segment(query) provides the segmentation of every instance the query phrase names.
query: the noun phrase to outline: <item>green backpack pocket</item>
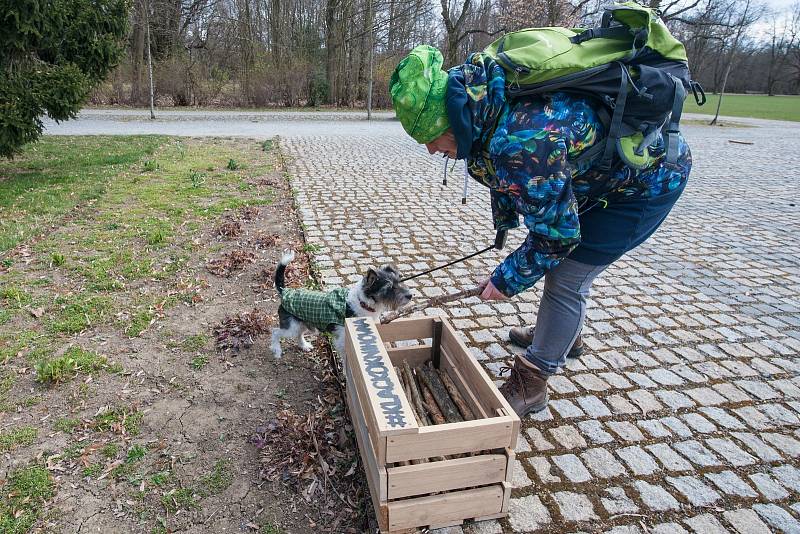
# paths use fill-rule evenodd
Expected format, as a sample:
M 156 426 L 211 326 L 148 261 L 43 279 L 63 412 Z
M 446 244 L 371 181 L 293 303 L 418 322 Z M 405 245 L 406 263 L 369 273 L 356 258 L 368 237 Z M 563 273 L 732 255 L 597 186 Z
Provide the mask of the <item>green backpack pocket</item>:
M 563 91 L 594 98 L 605 108 L 607 138 L 597 166 L 602 169 L 611 169 L 615 153 L 629 165 L 636 168 L 647 168 L 655 163 L 647 148 L 661 132 L 665 141 L 665 162 L 670 165 L 676 165 L 679 122 L 686 93 L 691 89 L 699 106 L 705 103 L 705 97 L 700 86 L 690 78 L 686 53 L 682 43 L 673 37 L 661 20 L 656 10 L 632 2 L 606 7 L 600 27 L 585 29 L 553 28 L 535 28 L 509 33 L 488 46 L 483 52 L 496 60 L 507 73 L 507 93 L 512 98 Z

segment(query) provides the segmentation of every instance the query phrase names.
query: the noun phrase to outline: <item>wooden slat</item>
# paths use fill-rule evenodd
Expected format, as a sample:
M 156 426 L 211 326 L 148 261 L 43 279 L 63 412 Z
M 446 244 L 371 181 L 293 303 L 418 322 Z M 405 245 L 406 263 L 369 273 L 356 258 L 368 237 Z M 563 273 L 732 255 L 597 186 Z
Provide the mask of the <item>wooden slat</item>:
M 513 479 L 513 472 L 515 465 L 515 460 L 516 454 L 514 450 L 507 447 L 505 449 L 505 455 L 507 459 L 506 465 L 505 482 L 511 483 Z
M 510 410 L 508 412 L 504 409 L 498 409 L 497 412 L 499 416 L 507 416 L 511 417 L 514 421 L 514 429 L 512 433 L 513 439 L 509 446 L 513 449 L 516 448 L 521 426 L 521 422 L 519 418 L 514 411 Z
M 356 359 L 354 345 L 348 334 L 345 341 L 345 359 L 346 365 L 344 365 L 346 385 L 348 391 L 352 390 L 354 395 L 354 400 L 358 405 L 364 418 L 367 430 L 371 440 L 377 440 L 380 435 L 377 422 L 376 414 L 369 410 L 365 411 L 362 407 L 368 403 L 368 397 L 366 385 L 360 372 L 354 375 L 353 370 L 358 370 L 359 366 Z M 380 447 L 381 442 L 378 442 L 374 452 L 379 465 L 385 464 L 385 447 Z
M 364 423 L 364 429 L 367 434 L 366 444 L 372 447 L 372 455 L 375 459 L 378 465 L 386 465 L 386 442 L 385 437 L 382 442 L 374 423 L 370 429 L 370 421 L 363 409 L 364 403 L 363 399 L 366 398 L 366 392 L 359 390 L 358 386 L 354 381 L 349 367 L 345 366 L 344 370 L 346 387 L 348 394 L 348 398 L 351 392 L 353 396 L 353 402 L 356 403 L 355 409 Z M 352 415 L 353 411 L 351 408 L 350 412 Z
M 510 483 L 505 482 L 502 483 L 503 491 L 503 499 L 501 511 L 502 512 L 483 516 L 478 516 L 473 518 L 475 522 L 503 518 L 508 516 L 509 512 L 510 499 L 512 487 Z
M 378 325 L 378 329 L 381 339 L 385 342 L 390 342 L 402 340 L 425 339 L 432 337 L 432 329 L 433 319 L 429 317 L 424 317 L 420 318 L 404 318 L 398 319 L 387 324 L 382 324 Z
M 409 402 L 406 398 L 384 344 L 378 333 L 377 326 L 372 319 L 361 317 L 346 319 L 346 352 L 354 381 L 360 384 L 359 391 L 366 391 L 366 397 L 361 399 L 364 404 L 363 408 L 368 418 L 374 420 L 377 428 L 378 435 L 382 437 L 397 434 L 418 432 L 418 427 Z
M 381 529 L 385 530 L 387 526 L 386 508 L 385 504 L 387 491 L 387 481 L 386 470 L 383 465 L 378 465 L 373 452 L 373 447 L 370 442 L 364 419 L 352 388 L 347 388 L 347 401 L 353 424 L 361 458 L 364 467 L 376 518 Z
M 396 501 L 388 503 L 389 525 L 390 530 L 424 526 L 450 524 L 458 520 L 493 514 L 501 512 L 504 494 L 502 485 L 497 484 L 490 486 L 435 495 Z
M 442 351 L 442 357 L 441 361 L 442 367 L 448 374 L 453 381 L 460 392 L 477 418 L 487 418 L 488 414 L 487 409 L 482 404 L 480 398 L 476 396 L 472 390 L 468 387 L 460 371 L 453 363 L 452 357 L 448 353 L 443 346 Z
M 508 516 L 508 511 L 498 513 L 472 518 L 476 523 L 479 522 L 491 520 L 504 518 Z
M 443 529 L 456 526 L 460 526 L 464 521 L 460 519 L 458 520 L 453 520 L 440 524 L 432 524 L 428 526 L 428 529 L 431 530 Z
M 440 366 L 441 352 L 441 337 L 443 326 L 443 320 L 438 317 L 434 317 L 432 327 L 432 340 L 431 344 L 432 348 L 432 355 L 433 365 L 437 370 Z
M 394 366 L 402 365 L 402 361 L 408 361 L 409 365 L 413 367 L 424 363 L 431 359 L 431 346 L 425 345 L 420 345 L 416 346 L 391 348 L 386 350 Z
M 417 434 L 400 434 L 388 436 L 386 442 L 386 462 L 391 462 L 494 449 L 508 447 L 511 442 L 514 429 L 514 420 L 509 416 L 491 418 L 421 427 Z
M 453 360 L 453 366 L 458 368 L 466 382 L 492 414 L 496 409 L 508 407 L 504 399 L 478 362 L 471 355 L 468 348 L 459 337 L 449 322 L 445 322 L 443 326 L 443 337 L 442 342 L 445 349 Z
M 504 410 L 507 416 L 515 420 L 515 431 L 512 449 L 515 445 L 520 426 L 519 418 L 480 365 L 470 354 L 467 346 L 459 337 L 451 324 L 446 319 L 443 323 L 442 343 L 444 347 L 453 358 L 453 365 L 459 369 L 466 382 L 479 398 L 494 411 L 499 408 Z
M 506 454 L 488 454 L 478 456 L 461 458 L 406 466 L 387 468 L 387 491 L 388 499 L 394 499 L 436 492 L 472 487 L 501 482 L 506 479 L 508 458 Z

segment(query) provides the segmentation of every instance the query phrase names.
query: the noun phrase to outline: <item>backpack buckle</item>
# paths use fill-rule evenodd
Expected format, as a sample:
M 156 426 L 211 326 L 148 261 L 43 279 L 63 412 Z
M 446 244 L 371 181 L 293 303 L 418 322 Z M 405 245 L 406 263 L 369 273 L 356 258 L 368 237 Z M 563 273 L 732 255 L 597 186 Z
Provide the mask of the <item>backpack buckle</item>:
M 593 39 L 595 37 L 593 28 L 590 28 L 570 38 L 570 41 L 574 44 L 580 44 L 585 41 Z
M 665 151 L 665 155 L 664 166 L 673 171 L 679 171 L 679 165 L 677 164 L 678 156 L 678 145 L 679 143 L 678 139 L 679 132 L 678 125 L 674 123 L 670 123 L 664 131 Z

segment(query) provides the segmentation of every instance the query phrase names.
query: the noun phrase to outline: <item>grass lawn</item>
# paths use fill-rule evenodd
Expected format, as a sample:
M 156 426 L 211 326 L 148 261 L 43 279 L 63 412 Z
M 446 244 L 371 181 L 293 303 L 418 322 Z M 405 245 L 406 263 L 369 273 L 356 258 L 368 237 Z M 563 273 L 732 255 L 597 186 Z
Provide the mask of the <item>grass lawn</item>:
M 0 160 L 0 253 L 40 233 L 49 225 L 54 223 L 79 204 L 96 199 L 102 195 L 110 178 L 140 159 L 153 154 L 154 150 L 165 142 L 165 138 L 152 136 L 126 137 L 122 136 L 102 138 L 89 137 L 43 138 L 40 142 L 30 145 L 14 160 Z
M 0 533 L 73 532 L 79 530 L 162 533 L 185 530 L 221 532 L 245 522 L 281 532 L 275 525 L 303 523 L 310 509 L 285 506 L 269 489 L 250 488 L 252 474 L 259 472 L 261 459 L 248 438 L 265 418 L 274 416 L 271 392 L 281 390 L 280 402 L 301 404 L 315 392 L 308 385 L 308 355 L 297 368 L 265 359 L 263 346 L 231 356 L 216 350 L 211 337 L 217 324 L 255 306 L 267 318 L 274 316 L 276 295 L 267 281 L 283 248 L 301 249 L 301 231 L 293 214 L 291 191 L 273 142 L 244 139 L 179 139 L 156 136 L 46 137 L 27 146 L 14 160 L 0 160 L 0 421 L 0 452 L 6 461 L 0 493 Z M 304 280 L 308 275 L 300 254 L 295 275 Z M 230 263 L 223 275 L 210 267 Z
M 765 95 L 724 95 L 720 112 L 721 115 L 730 116 L 796 121 L 800 121 L 800 96 L 774 96 L 770 97 Z M 702 108 L 697 106 L 692 96 L 687 97 L 684 112 L 714 115 L 718 99 L 718 95 L 707 93 L 708 101 Z

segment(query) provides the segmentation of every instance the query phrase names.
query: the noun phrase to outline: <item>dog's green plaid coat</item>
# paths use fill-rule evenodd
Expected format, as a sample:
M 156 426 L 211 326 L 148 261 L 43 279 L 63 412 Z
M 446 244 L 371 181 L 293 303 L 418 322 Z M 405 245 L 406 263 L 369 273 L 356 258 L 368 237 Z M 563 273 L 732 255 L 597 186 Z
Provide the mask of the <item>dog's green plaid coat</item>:
M 329 292 L 316 291 L 304 289 L 284 288 L 281 294 L 281 305 L 287 312 L 320 331 L 327 331 L 330 325 L 344 325 L 347 314 L 347 304 L 346 300 L 349 288 L 345 287 L 335 289 Z

